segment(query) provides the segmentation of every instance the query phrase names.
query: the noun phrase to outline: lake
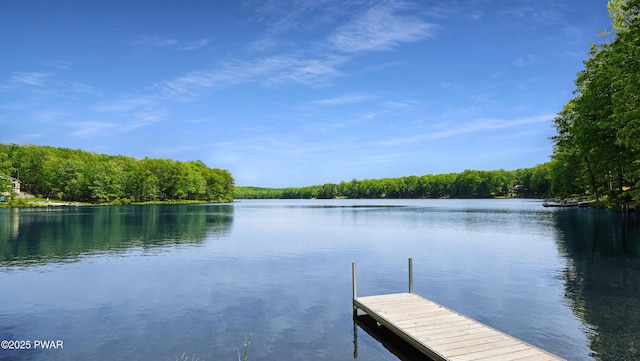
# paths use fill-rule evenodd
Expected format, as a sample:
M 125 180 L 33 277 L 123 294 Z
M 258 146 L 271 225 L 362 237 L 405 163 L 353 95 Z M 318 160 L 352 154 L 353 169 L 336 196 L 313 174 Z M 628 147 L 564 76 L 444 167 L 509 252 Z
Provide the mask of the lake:
M 592 209 L 545 209 L 539 200 L 495 199 L 489 200 L 255 200 L 224 204 L 0 209 L 0 340 L 31 342 L 29 349 L 0 350 L 0 360 L 180 360 L 237 360 L 245 340 L 249 340 L 248 360 L 348 360 L 354 358 L 354 327 L 351 304 L 351 262 L 357 262 L 359 296 L 407 291 L 407 258 L 413 258 L 414 292 L 569 360 L 628 360 L 640 358 L 640 225 L 637 216 Z M 357 360 L 398 360 L 383 344 L 357 326 Z

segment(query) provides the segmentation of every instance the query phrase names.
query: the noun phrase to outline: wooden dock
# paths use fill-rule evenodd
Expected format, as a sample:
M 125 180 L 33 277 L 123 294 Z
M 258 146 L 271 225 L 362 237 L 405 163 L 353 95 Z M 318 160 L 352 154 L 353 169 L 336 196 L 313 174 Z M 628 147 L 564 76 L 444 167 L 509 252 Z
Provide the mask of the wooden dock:
M 359 309 L 423 353 L 434 360 L 442 361 L 496 360 L 563 360 L 558 357 L 490 327 L 413 293 L 412 259 L 409 259 L 409 292 L 392 294 L 358 297 L 356 290 L 356 264 L 352 264 L 353 284 L 353 305 L 355 314 Z

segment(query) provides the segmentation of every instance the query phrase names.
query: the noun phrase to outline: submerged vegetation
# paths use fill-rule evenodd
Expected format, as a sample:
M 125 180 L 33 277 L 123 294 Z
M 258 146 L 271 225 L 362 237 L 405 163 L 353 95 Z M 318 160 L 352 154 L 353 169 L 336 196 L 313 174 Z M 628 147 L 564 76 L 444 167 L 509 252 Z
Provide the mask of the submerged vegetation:
M 223 202 L 232 200 L 233 178 L 227 170 L 207 167 L 202 161 L 183 162 L 171 160 L 146 158 L 139 160 L 130 157 L 99 154 L 78 150 L 30 145 L 0 144 L 0 175 L 17 178 L 21 181 L 21 191 L 42 197 L 65 201 L 98 204 L 126 204 L 136 202 L 207 201 Z M 1 186 L 0 192 L 10 193 L 11 183 L 5 179 Z M 14 198 L 16 194 L 10 194 L 9 198 Z M 20 203 L 18 198 L 14 203 Z

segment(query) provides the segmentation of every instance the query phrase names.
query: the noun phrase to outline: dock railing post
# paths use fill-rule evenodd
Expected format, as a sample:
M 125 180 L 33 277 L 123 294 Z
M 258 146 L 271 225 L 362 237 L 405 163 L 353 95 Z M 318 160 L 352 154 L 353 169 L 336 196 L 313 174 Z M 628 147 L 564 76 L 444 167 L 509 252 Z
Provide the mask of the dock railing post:
M 413 293 L 413 273 L 412 268 L 413 270 L 412 263 L 412 258 L 409 258 L 408 261 L 408 265 L 409 283 L 409 293 Z
M 353 295 L 353 299 L 354 301 L 357 297 L 356 275 L 356 264 L 354 261 L 352 264 L 352 279 Z

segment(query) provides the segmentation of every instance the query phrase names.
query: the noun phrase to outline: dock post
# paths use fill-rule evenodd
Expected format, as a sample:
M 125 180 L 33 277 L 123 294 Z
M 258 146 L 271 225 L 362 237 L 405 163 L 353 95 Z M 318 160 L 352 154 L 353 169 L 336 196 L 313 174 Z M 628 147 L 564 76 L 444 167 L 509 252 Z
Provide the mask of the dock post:
M 352 264 L 352 279 L 353 295 L 353 299 L 354 301 L 357 297 L 356 277 L 356 264 L 354 261 Z
M 357 326 L 356 319 L 358 315 L 358 311 L 354 301 L 355 301 L 357 297 L 356 278 L 356 263 L 352 261 L 352 292 L 353 292 L 352 296 L 353 300 L 352 301 L 353 307 L 354 337 L 353 343 L 354 345 L 353 358 L 356 359 L 358 358 L 358 347 L 357 330 Z
M 409 258 L 408 261 L 409 282 L 409 293 L 413 293 L 413 283 L 412 258 Z
M 355 316 L 357 315 L 354 315 L 354 320 L 353 318 L 354 325 L 353 331 L 354 333 L 353 345 L 354 344 L 353 358 L 356 359 L 358 358 L 358 343 L 357 324 Z

